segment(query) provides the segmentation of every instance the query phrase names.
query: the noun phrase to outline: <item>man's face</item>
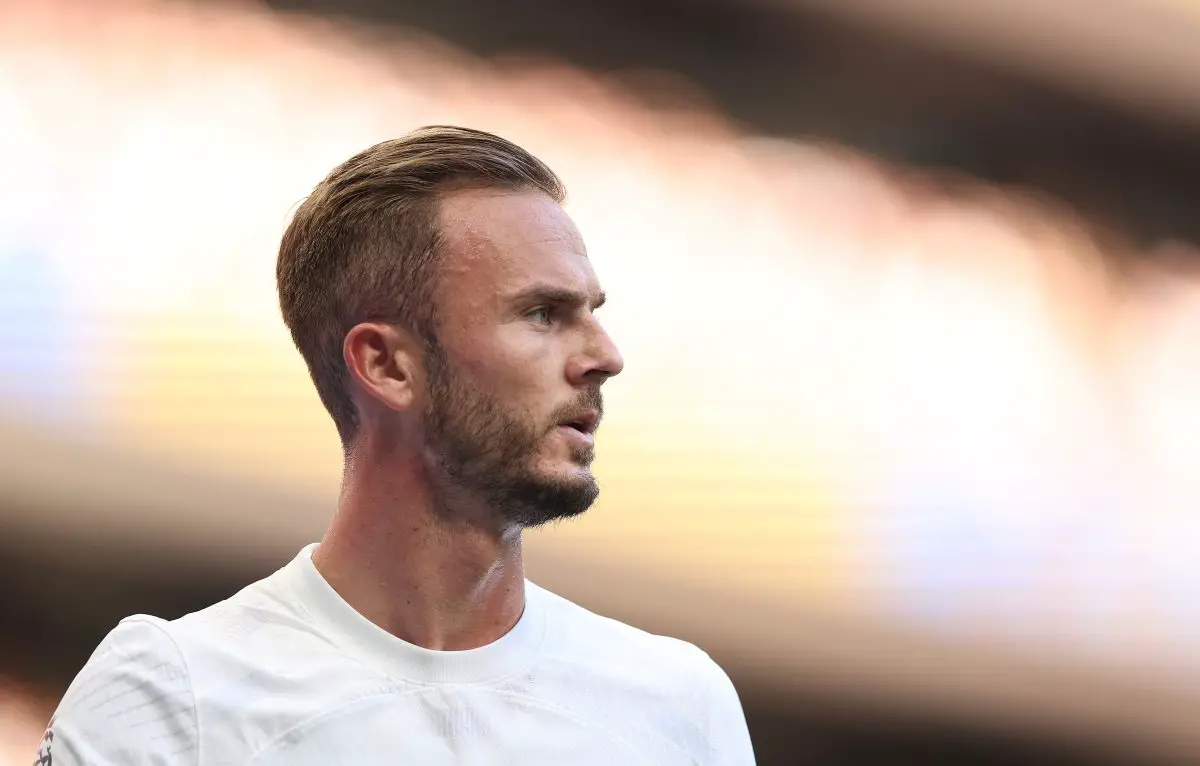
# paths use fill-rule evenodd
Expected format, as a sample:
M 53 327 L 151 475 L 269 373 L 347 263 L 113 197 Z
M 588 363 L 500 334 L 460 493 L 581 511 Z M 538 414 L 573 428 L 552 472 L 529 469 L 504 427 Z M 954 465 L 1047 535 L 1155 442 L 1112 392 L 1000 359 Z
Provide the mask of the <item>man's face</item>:
M 474 493 L 502 518 L 525 527 L 584 512 L 598 496 L 598 487 L 589 467 L 594 456 L 594 432 L 602 412 L 600 384 L 623 369 L 621 356 L 592 313 L 604 299 L 579 235 L 569 217 L 555 201 L 537 192 L 474 191 L 449 193 L 440 207 L 445 253 L 437 295 L 438 338 L 428 356 L 429 390 L 424 409 L 428 455 L 456 488 Z

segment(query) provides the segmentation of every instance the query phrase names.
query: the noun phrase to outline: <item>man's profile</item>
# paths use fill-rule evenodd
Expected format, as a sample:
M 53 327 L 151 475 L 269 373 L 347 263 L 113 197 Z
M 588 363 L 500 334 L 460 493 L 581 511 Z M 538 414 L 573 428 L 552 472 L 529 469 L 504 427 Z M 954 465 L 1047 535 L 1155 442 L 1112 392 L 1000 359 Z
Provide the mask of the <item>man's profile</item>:
M 593 313 L 605 300 L 578 231 L 563 209 L 564 188 L 552 171 L 526 151 L 495 135 L 456 127 L 429 127 L 367 149 L 334 169 L 299 207 L 281 242 L 276 275 L 282 314 L 343 443 L 345 462 L 342 493 L 327 532 L 280 570 L 220 603 L 172 622 L 141 615 L 124 619 L 104 640 L 62 698 L 52 724 L 54 766 L 163 764 L 280 766 L 505 764 L 746 766 L 754 760 L 738 696 L 726 675 L 701 649 L 600 617 L 524 579 L 521 530 L 585 512 L 599 494 L 591 469 L 604 382 L 622 371 L 621 355 Z

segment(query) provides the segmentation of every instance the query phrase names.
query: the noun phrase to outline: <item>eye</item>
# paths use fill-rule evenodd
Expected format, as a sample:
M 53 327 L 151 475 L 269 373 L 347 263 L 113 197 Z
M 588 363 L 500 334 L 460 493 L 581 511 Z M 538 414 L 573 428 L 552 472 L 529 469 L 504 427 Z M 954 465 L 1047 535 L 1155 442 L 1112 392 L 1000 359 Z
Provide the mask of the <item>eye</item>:
M 525 316 L 530 319 L 539 324 L 550 324 L 552 320 L 553 309 L 549 306 L 539 306 L 527 312 Z

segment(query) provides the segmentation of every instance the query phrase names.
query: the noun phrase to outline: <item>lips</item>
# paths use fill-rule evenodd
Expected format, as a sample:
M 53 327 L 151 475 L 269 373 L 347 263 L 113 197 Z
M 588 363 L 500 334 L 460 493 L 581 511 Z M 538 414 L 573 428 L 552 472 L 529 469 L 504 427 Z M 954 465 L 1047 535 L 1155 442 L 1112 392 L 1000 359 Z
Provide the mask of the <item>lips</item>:
M 590 435 L 594 433 L 599 423 L 599 414 L 595 411 L 584 411 L 586 412 L 576 414 L 570 418 L 560 421 L 559 425 L 574 429 L 584 434 Z

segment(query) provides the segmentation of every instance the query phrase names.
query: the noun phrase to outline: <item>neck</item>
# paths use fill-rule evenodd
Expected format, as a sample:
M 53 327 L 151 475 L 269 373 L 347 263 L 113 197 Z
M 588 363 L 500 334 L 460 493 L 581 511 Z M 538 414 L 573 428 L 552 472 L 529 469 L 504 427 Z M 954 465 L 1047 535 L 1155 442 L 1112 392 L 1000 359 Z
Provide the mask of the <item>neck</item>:
M 519 530 L 478 523 L 481 513 L 447 513 L 419 456 L 380 450 L 368 442 L 348 457 L 336 516 L 313 556 L 314 565 L 339 595 L 368 620 L 409 643 L 433 650 L 465 650 L 484 646 L 504 636 L 519 620 L 525 604 L 523 559 Z

